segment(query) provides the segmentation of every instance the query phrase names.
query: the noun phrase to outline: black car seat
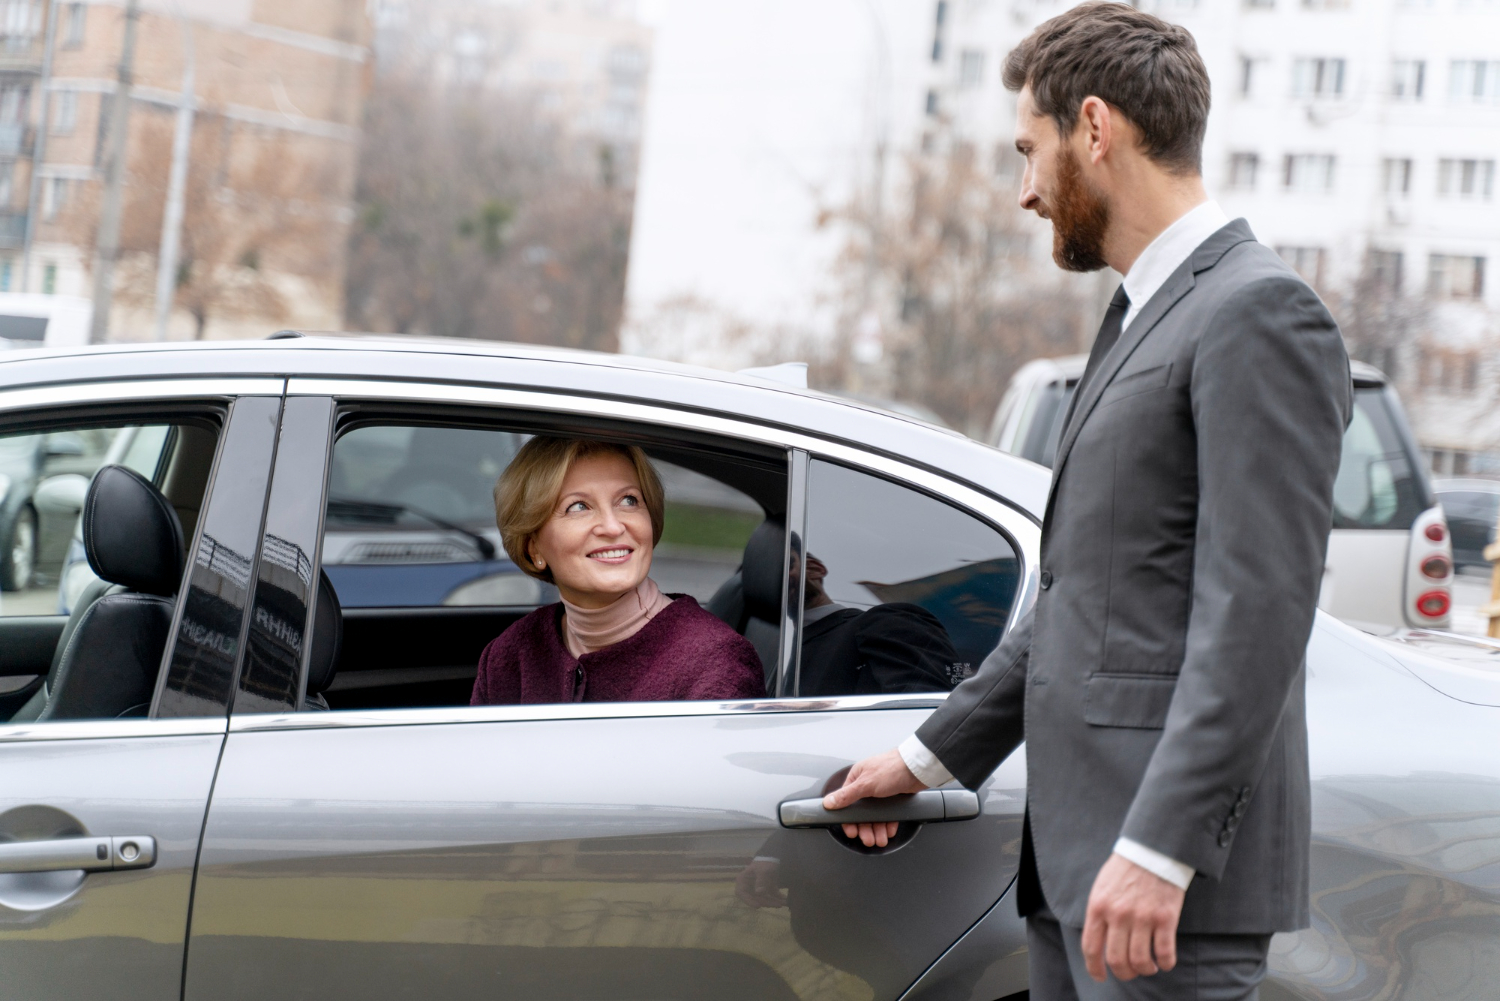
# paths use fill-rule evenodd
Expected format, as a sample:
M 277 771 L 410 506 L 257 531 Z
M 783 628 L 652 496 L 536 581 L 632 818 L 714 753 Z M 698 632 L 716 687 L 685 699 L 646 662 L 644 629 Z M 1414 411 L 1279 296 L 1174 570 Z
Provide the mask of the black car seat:
M 720 587 L 708 603 L 707 609 L 752 642 L 762 663 L 768 689 L 773 681 L 772 674 L 776 667 L 783 591 L 786 537 L 785 528 L 780 518 L 769 518 L 756 527 L 746 545 L 740 569 Z
M 11 721 L 97 719 L 146 714 L 168 638 L 175 597 L 183 572 L 184 546 L 180 521 L 170 504 L 152 484 L 131 469 L 113 465 L 100 468 L 88 489 L 82 515 L 82 539 L 90 567 L 101 580 L 84 591 L 66 624 L 42 689 Z
M 331 581 L 325 571 L 320 571 L 307 676 L 305 708 L 309 710 L 327 710 L 329 707 L 324 695 L 336 675 L 341 644 L 343 621 L 341 607 Z

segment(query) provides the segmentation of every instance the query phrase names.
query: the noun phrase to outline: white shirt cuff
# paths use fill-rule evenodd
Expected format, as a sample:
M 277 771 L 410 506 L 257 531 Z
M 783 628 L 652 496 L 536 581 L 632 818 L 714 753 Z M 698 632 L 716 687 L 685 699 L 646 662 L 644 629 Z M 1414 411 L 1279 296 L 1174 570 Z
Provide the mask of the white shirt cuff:
M 898 752 L 908 768 L 918 780 L 930 788 L 939 787 L 953 780 L 953 776 L 927 747 L 913 733 L 897 747 Z
M 1115 853 L 1166 881 L 1186 891 L 1195 873 L 1191 867 L 1130 839 L 1122 837 L 1117 840 L 1113 849 Z

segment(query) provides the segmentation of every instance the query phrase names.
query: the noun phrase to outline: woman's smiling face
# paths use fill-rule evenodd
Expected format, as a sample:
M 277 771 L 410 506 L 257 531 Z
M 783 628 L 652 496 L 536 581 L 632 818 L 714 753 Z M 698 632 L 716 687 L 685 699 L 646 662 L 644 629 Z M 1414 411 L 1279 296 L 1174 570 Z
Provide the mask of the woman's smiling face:
M 653 528 L 633 463 L 617 452 L 600 452 L 579 457 L 568 470 L 550 520 L 540 529 L 527 548 L 535 565 L 549 569 L 563 599 L 585 608 L 603 607 L 639 585 L 649 573 L 653 546 Z

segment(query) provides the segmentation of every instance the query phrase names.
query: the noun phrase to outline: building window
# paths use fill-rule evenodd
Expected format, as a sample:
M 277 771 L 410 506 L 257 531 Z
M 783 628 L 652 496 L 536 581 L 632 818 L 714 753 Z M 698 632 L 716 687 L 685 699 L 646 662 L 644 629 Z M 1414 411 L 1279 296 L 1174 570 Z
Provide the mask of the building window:
M 1440 159 L 1438 174 L 1438 197 L 1481 200 L 1488 200 L 1492 197 L 1495 168 L 1495 160 L 1463 159 Z
M 1243 0 L 1244 6 L 1248 8 L 1267 10 L 1274 8 L 1274 0 Z
M 1423 97 L 1425 78 L 1425 61 L 1398 59 L 1393 62 L 1392 72 L 1391 93 L 1396 100 L 1419 101 Z
M 1318 286 L 1321 282 L 1325 256 L 1324 248 L 1318 247 L 1278 246 L 1275 251 L 1310 285 Z
M 1398 295 L 1401 290 L 1403 271 L 1403 254 L 1398 251 L 1371 249 L 1368 254 L 1367 271 L 1371 284 L 1378 290 Z
M 1298 98 L 1315 99 L 1333 99 L 1341 97 L 1344 91 L 1345 60 L 1341 58 L 1298 58 L 1293 61 L 1293 96 Z
M 70 90 L 59 90 L 54 93 L 52 99 L 52 133 L 62 135 L 72 133 L 76 126 L 77 120 L 77 92 Z
M 1340 9 L 1347 8 L 1349 4 L 1347 0 L 1302 0 L 1302 6 L 1306 9 Z
M 1333 190 L 1335 165 L 1335 156 L 1323 154 L 1288 154 L 1284 159 L 1283 184 L 1288 191 L 1304 193 L 1327 193 Z
M 1500 101 L 1500 61 L 1468 60 L 1453 60 L 1450 65 L 1450 80 L 1449 95 L 1452 100 L 1463 103 Z
M 14 263 L 12 258 L 6 258 L 0 261 L 0 292 L 10 292 L 12 287 Z
M 58 269 L 56 263 L 46 263 L 43 269 L 42 294 L 56 294 L 56 282 Z
M 14 161 L 0 162 L 0 210 L 8 210 L 12 201 L 13 193 Z
M 982 84 L 985 64 L 985 52 L 977 50 L 964 50 L 960 56 L 959 86 L 963 88 L 973 88 Z
M 1485 258 L 1478 256 L 1433 254 L 1429 256 L 1428 279 L 1428 293 L 1437 298 L 1466 299 L 1477 299 L 1483 296 Z
M 1382 163 L 1382 191 L 1388 196 L 1403 198 L 1409 196 L 1414 161 L 1408 158 L 1385 158 Z
M 1229 188 L 1241 190 L 1254 190 L 1259 162 L 1258 154 L 1251 152 L 1235 152 L 1230 154 L 1229 173 Z
M 1267 60 L 1263 58 L 1241 55 L 1239 62 L 1238 90 L 1239 96 L 1247 98 L 1254 96 L 1256 90 L 1259 85 L 1262 69 Z
M 70 188 L 68 179 L 57 177 L 43 178 L 42 189 L 42 218 L 46 221 L 52 221 L 67 204 Z
M 67 4 L 67 14 L 63 44 L 65 48 L 74 49 L 82 47 L 84 40 L 87 10 L 87 4 L 80 2 L 71 2 Z
M 937 116 L 939 112 L 939 98 L 936 90 L 930 89 L 926 92 L 925 109 L 925 113 L 929 116 Z
M 0 38 L 3 38 L 3 46 L 6 52 L 23 52 L 30 47 L 39 30 L 41 21 L 41 5 L 29 0 L 0 0 Z

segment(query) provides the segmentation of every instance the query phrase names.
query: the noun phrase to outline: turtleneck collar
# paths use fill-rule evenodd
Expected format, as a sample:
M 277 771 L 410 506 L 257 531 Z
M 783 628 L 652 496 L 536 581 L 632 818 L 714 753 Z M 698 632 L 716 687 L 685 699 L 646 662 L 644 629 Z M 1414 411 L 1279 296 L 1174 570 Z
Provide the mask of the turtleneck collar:
M 565 644 L 570 654 L 577 658 L 620 642 L 634 635 L 656 615 L 670 604 L 672 599 L 663 594 L 653 580 L 647 576 L 638 586 L 604 607 L 588 610 L 562 599 L 565 612 L 563 630 Z

